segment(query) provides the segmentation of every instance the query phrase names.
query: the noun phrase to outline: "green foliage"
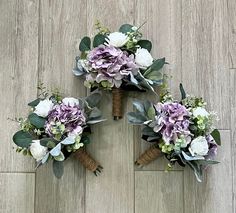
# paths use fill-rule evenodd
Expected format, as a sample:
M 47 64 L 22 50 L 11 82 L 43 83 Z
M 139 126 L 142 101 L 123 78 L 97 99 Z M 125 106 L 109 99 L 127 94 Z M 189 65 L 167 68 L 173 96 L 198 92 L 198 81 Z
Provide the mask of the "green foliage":
M 79 50 L 82 52 L 89 51 L 91 47 L 91 39 L 88 37 L 86 36 L 83 38 L 82 39 L 79 46 Z
M 136 43 L 142 48 L 145 48 L 146 49 L 150 52 L 152 48 L 152 43 L 148 40 L 140 40 Z
M 54 148 L 56 145 L 56 141 L 54 139 L 50 138 L 44 138 L 40 139 L 40 144 L 43 146 L 50 148 Z
M 136 112 L 129 112 L 128 111 L 127 116 L 129 123 L 139 125 L 143 124 L 147 119 L 143 114 L 144 113 Z
M 101 93 L 97 92 L 95 92 L 93 93 L 87 97 L 85 98 L 87 99 L 85 99 L 88 104 L 90 108 L 93 108 L 99 104 L 101 100 Z
M 97 20 L 95 24 L 96 31 L 97 29 L 100 35 L 101 34 L 105 35 L 111 32 L 110 31 L 108 28 L 107 28 L 103 26 L 102 25 L 98 20 Z
M 61 178 L 64 172 L 64 166 L 62 161 L 59 161 L 53 160 L 53 170 L 54 174 L 58 179 Z
M 121 32 L 125 34 L 127 34 L 129 32 L 133 32 L 132 27 L 134 26 L 129 24 L 124 24 L 119 28 L 119 32 Z
M 32 138 L 33 139 L 31 135 L 27 132 L 24 132 L 23 130 L 19 130 L 21 131 L 16 132 L 13 137 L 13 142 L 18 146 L 24 148 L 28 148 L 32 142 Z
M 86 145 L 90 143 L 91 142 L 89 137 L 86 135 L 82 135 L 81 140 L 80 142 Z
M 99 46 L 100 45 L 105 43 L 106 36 L 102 34 L 97 34 L 94 38 L 93 42 L 93 46 L 94 48 Z
M 28 106 L 34 107 L 38 105 L 40 101 L 40 98 L 37 98 L 37 99 L 29 103 L 28 102 Z
M 215 129 L 211 132 L 211 135 L 214 139 L 218 145 L 221 145 L 221 138 L 219 130 Z
M 184 89 L 182 83 L 180 83 L 179 88 L 180 88 L 181 96 L 182 100 L 186 98 L 186 94 Z
M 45 118 L 40 117 L 36 114 L 35 113 L 31 113 L 28 117 L 28 119 L 32 125 L 39 129 L 44 127 L 46 120 Z

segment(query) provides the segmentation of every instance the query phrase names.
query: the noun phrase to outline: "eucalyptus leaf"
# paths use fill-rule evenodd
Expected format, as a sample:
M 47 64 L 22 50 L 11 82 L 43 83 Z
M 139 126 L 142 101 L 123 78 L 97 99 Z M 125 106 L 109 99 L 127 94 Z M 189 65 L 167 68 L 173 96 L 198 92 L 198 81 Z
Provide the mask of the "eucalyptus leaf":
M 28 117 L 29 120 L 32 125 L 39 129 L 41 128 L 45 128 L 44 127 L 46 120 L 45 118 L 41 117 L 34 113 L 31 113 Z
M 147 141 L 150 142 L 157 142 L 160 138 L 158 135 L 156 136 L 151 136 L 147 138 Z
M 129 112 L 128 111 L 127 116 L 129 123 L 139 125 L 143 124 L 147 119 L 142 113 L 138 112 Z
M 13 142 L 18 146 L 24 148 L 28 148 L 32 142 L 32 138 L 33 139 L 31 135 L 27 132 L 24 132 L 23 130 L 19 130 L 21 131 L 16 132 L 13 137 Z
M 54 174 L 57 178 L 61 178 L 64 172 L 64 168 L 63 161 L 59 161 L 53 160 L 53 170 Z
M 121 33 L 127 34 L 127 32 L 133 32 L 132 27 L 134 26 L 129 24 L 124 24 L 119 28 L 119 32 L 123 32 Z
M 79 50 L 82 52 L 89 51 L 91 47 L 91 39 L 88 37 L 86 36 L 83 38 L 82 39 L 79 46 Z
M 81 137 L 81 141 L 80 142 L 86 145 L 90 143 L 91 142 L 89 137 L 87 135 L 84 135 Z
M 106 40 L 105 41 L 106 37 L 106 36 L 102 34 L 97 34 L 94 38 L 93 42 L 93 46 L 94 48 L 100 46 L 98 45 L 104 44 Z
M 142 130 L 142 134 L 145 135 L 152 137 L 154 137 L 158 134 L 152 130 L 154 129 L 147 126 L 145 126 Z
M 183 87 L 182 83 L 180 83 L 179 87 L 181 95 L 181 98 L 182 100 L 186 98 L 186 93 Z
M 155 111 L 156 112 L 153 106 L 149 107 L 149 108 L 147 112 L 148 119 L 149 118 L 153 120 L 155 117 L 155 113 L 156 115 Z
M 37 98 L 37 99 L 29 103 L 28 102 L 28 106 L 34 107 L 38 105 L 40 101 L 40 98 Z
M 144 48 L 148 50 L 150 52 L 152 48 L 152 43 L 148 40 L 139 40 L 137 44 L 142 48 Z
M 48 147 L 47 144 L 48 146 L 48 142 L 53 141 L 55 140 L 51 138 L 42 138 L 41 140 L 40 138 L 40 144 L 43 146 Z
M 214 129 L 211 133 L 211 135 L 214 139 L 216 143 L 220 146 L 221 144 L 221 140 L 220 133 L 218 129 Z

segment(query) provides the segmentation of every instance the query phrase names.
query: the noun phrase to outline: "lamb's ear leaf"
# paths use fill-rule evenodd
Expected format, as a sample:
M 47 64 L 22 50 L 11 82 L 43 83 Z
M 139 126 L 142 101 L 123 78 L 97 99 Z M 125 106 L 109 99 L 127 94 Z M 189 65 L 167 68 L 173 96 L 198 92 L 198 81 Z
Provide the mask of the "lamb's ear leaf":
M 221 138 L 220 133 L 218 129 L 214 129 L 211 133 L 211 135 L 214 139 L 218 146 L 219 145 L 220 147 L 221 143 Z
M 182 100 L 186 98 L 186 93 L 183 87 L 182 83 L 181 82 L 179 86 Z
M 144 113 L 145 111 L 144 106 L 142 102 L 142 101 L 135 100 L 134 102 L 133 100 L 133 105 L 139 112 Z
M 64 172 L 64 168 L 63 161 L 59 161 L 53 160 L 53 172 L 55 176 L 59 179 L 61 178 Z
M 119 32 L 121 32 L 125 34 L 127 34 L 129 32 L 133 32 L 132 27 L 134 26 L 129 24 L 124 24 L 119 28 Z
M 188 161 L 186 162 L 194 172 L 196 178 L 198 182 L 202 182 L 202 170 L 201 166 L 200 166 L 194 161 Z
M 147 40 L 139 40 L 137 44 L 142 48 L 144 48 L 148 50 L 150 52 L 152 48 L 152 44 L 151 41 Z
M 147 119 L 143 114 L 144 113 L 136 112 L 129 112 L 128 111 L 127 116 L 129 123 L 139 125 L 143 124 Z
M 32 138 L 33 139 L 31 135 L 27 132 L 25 132 L 22 130 L 21 130 L 17 132 L 13 135 L 13 142 L 18 146 L 24 148 L 28 148 L 32 142 Z
M 92 108 L 98 105 L 101 99 L 101 93 L 99 92 L 95 92 L 93 93 L 87 97 L 85 98 L 87 99 L 85 99 L 89 106 L 90 107 Z
M 88 36 L 84 36 L 86 37 L 83 37 L 81 41 L 79 46 L 79 50 L 82 52 L 89 51 L 91 47 L 91 40 Z
M 93 46 L 94 48 L 100 46 L 98 45 L 104 44 L 106 40 L 105 41 L 106 37 L 106 36 L 102 34 L 97 34 L 94 38 L 93 42 Z

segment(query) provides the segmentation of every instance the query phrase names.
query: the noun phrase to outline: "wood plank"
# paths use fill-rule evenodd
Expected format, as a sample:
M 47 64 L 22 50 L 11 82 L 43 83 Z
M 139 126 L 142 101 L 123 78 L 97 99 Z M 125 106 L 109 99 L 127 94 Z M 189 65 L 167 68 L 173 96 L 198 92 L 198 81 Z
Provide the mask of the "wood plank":
M 182 1 L 182 58 L 183 80 L 186 92 L 198 96 L 202 96 L 207 101 L 209 109 L 218 112 L 220 120 L 217 126 L 222 129 L 230 129 L 230 105 L 229 80 L 228 67 L 229 69 L 228 50 L 228 27 L 227 4 L 226 0 L 219 1 L 203 0 L 193 0 L 191 1 Z
M 236 122 L 236 69 L 231 69 L 230 72 L 230 85 L 231 103 L 231 146 L 232 164 L 233 182 L 233 205 L 234 213 L 236 213 L 236 124 L 235 126 Z
M 232 156 L 230 140 L 230 130 L 222 130 L 221 133 L 222 141 L 222 145 L 219 149 L 217 159 L 222 163 L 207 168 L 204 182 L 200 183 L 197 182 L 193 173 L 191 169 L 187 167 L 184 171 L 184 202 L 185 208 L 187 212 L 202 213 L 220 213 L 224 212 L 231 213 L 233 212 L 233 193 L 232 189 L 233 185 L 232 174 Z
M 16 212 L 23 213 L 33 213 L 34 211 L 34 205 L 35 183 L 35 174 L 33 173 L 0 173 L 0 192 L 1 196 L 0 203 L 0 212 L 5 213 L 18 213 Z
M 184 213 L 183 202 L 183 171 L 173 171 L 169 172 L 157 171 L 136 171 L 135 174 L 135 213 L 142 213 L 146 212 L 153 213 L 159 212 L 164 213 Z
M 107 121 L 100 125 L 97 125 L 93 130 L 93 143 L 89 144 L 88 149 L 96 159 L 100 161 L 104 169 L 103 173 L 98 177 L 96 177 L 90 172 L 86 172 L 86 212 L 93 213 L 102 213 L 106 212 L 121 213 L 119 212 L 126 213 L 134 212 L 134 190 L 133 147 L 132 126 L 127 123 L 127 119 L 125 117 L 121 120 L 114 122 L 111 113 L 112 109 L 111 94 L 104 92 L 102 104 L 101 105 L 102 111 L 107 119 Z M 87 6 L 88 19 L 87 23 L 89 35 L 94 35 L 94 21 L 97 19 L 106 26 L 115 31 L 122 23 L 133 23 L 133 1 L 129 0 L 112 1 L 100 0 L 96 1 L 88 0 L 88 8 Z M 124 100 L 124 113 L 131 109 L 131 98 Z
M 153 47 L 152 54 L 155 58 L 166 57 L 166 59 L 170 64 L 164 67 L 164 72 L 170 76 L 172 76 L 168 83 L 170 84 L 170 89 L 174 96 L 179 97 L 179 93 L 178 86 L 181 81 L 182 74 L 181 73 L 181 32 L 182 28 L 181 21 L 181 1 L 176 0 L 172 1 L 164 1 L 160 0 L 156 1 L 142 0 L 137 0 L 136 6 L 135 17 L 136 25 L 138 26 L 147 21 L 147 22 L 142 28 L 143 35 L 148 39 L 152 41 Z M 135 158 L 137 159 L 140 154 L 151 145 L 141 140 L 139 127 L 134 127 L 134 132 Z M 168 161 L 164 158 L 160 158 L 157 160 L 141 169 L 144 170 L 165 170 L 167 166 Z M 136 93 L 136 99 L 148 99 L 157 102 L 158 98 L 150 92 L 141 95 Z M 176 165 L 173 169 L 176 170 L 181 170 L 182 168 Z M 136 170 L 140 170 L 140 169 L 136 167 Z
M 18 127 L 17 123 L 6 119 L 11 118 L 27 116 L 28 109 L 27 103 L 36 97 L 37 89 L 36 90 L 37 84 L 38 43 L 38 2 L 37 0 L 9 1 L 5 0 L 0 3 L 1 14 L 0 15 L 0 62 L 1 66 L 0 79 L 0 99 L 1 97 L 0 114 L 1 119 L 0 126 L 2 130 L 0 133 L 1 142 L 4 149 L 1 149 L 0 160 L 1 167 L 0 171 L 25 171 L 29 172 L 34 170 L 34 161 L 20 154 L 17 154 L 13 148 L 12 135 L 17 131 Z
M 77 53 L 76 46 L 79 38 L 86 34 L 86 16 L 86 1 L 69 0 L 63 1 L 64 0 L 54 1 L 47 0 L 40 3 L 40 24 L 39 26 L 40 42 L 39 80 L 45 84 L 50 89 L 58 88 L 66 96 L 71 96 L 78 97 L 86 95 L 86 90 L 83 85 L 82 81 L 75 77 L 71 71 L 74 66 L 74 59 Z M 76 159 L 68 159 L 65 163 L 65 172 L 63 178 L 59 181 L 53 176 L 51 164 L 41 168 L 40 168 L 36 174 L 36 213 L 53 212 L 84 212 L 84 186 L 85 176 L 84 169 Z
M 236 16 L 235 12 L 236 6 L 236 1 L 227 1 L 228 5 L 228 12 L 229 14 L 228 18 L 229 28 L 229 38 L 228 42 L 229 46 L 229 60 L 230 68 L 236 69 Z

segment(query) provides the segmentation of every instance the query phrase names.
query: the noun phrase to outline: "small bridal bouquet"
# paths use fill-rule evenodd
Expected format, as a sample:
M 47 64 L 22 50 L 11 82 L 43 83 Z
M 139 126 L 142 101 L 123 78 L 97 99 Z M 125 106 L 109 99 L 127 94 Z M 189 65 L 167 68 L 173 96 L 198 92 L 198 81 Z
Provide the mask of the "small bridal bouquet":
M 85 151 L 85 146 L 91 142 L 89 136 L 91 132 L 90 125 L 104 121 L 101 116 L 100 110 L 96 107 L 100 100 L 101 96 L 99 93 L 94 93 L 85 98 L 61 97 L 58 92 L 49 95 L 46 91 L 43 91 L 39 98 L 28 104 L 32 108 L 27 118 L 16 119 L 20 125 L 20 131 L 16 132 L 13 137 L 13 141 L 17 146 L 16 151 L 31 156 L 36 160 L 37 164 L 36 168 L 51 160 L 53 161 L 53 170 L 56 177 L 60 178 L 63 174 L 63 161 L 73 154 L 87 169 L 93 172 L 97 175 L 101 171 L 102 167 Z
M 79 47 L 81 52 L 80 56 L 76 57 L 76 65 L 72 72 L 77 76 L 84 76 L 85 80 L 84 85 L 92 90 L 98 89 L 111 90 L 113 95 L 113 115 L 115 120 L 122 118 L 122 98 L 124 91 L 133 90 L 137 90 L 141 91 L 150 90 L 154 91 L 154 86 L 162 84 L 163 74 L 161 70 L 165 63 L 165 58 L 158 59 L 154 59 L 150 53 L 153 44 L 148 40 L 142 39 L 142 35 L 139 28 L 129 24 L 122 25 L 117 32 L 111 32 L 106 28 L 102 27 L 99 22 L 96 24 L 98 32 L 94 37 L 92 43 L 90 38 L 86 36 L 81 41 Z
M 130 111 L 127 115 L 130 123 L 143 126 L 142 133 L 142 138 L 152 144 L 136 161 L 137 165 L 143 166 L 148 164 L 160 156 L 165 155 L 169 161 L 168 168 L 169 170 L 176 162 L 181 166 L 185 167 L 187 165 L 193 170 L 198 181 L 201 182 L 204 169 L 209 165 L 219 163 L 213 159 L 217 154 L 217 147 L 221 144 L 219 131 L 214 126 L 214 124 L 217 119 L 216 113 L 212 112 L 208 112 L 205 108 L 206 104 L 202 98 L 187 96 L 183 88 L 182 84 L 180 84 L 180 89 L 182 96 L 182 101 L 175 101 L 169 92 L 167 92 L 161 96 L 160 102 L 156 103 L 152 103 L 148 101 L 135 101 L 133 104 L 136 109 L 135 113 Z

